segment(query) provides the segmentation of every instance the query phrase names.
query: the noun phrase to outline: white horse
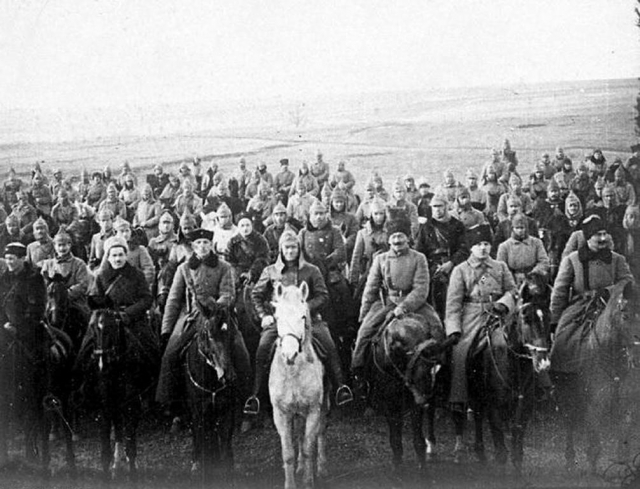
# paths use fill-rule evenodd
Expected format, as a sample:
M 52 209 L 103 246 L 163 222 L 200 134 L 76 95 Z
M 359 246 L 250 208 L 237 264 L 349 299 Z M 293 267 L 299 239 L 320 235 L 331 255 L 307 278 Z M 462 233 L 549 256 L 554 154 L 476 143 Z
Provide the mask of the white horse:
M 298 472 L 303 472 L 303 487 L 313 487 L 314 475 L 323 476 L 326 472 L 325 435 L 328 406 L 328 397 L 323 385 L 324 368 L 312 345 L 312 324 L 307 301 L 309 290 L 307 284 L 303 282 L 301 287 L 276 285 L 274 297 L 275 317 L 279 336 L 270 372 L 269 391 L 273 410 L 274 422 L 281 439 L 282 454 L 285 473 L 285 489 L 292 489 L 296 487 L 295 474 L 296 449 L 295 442 L 298 441 Z

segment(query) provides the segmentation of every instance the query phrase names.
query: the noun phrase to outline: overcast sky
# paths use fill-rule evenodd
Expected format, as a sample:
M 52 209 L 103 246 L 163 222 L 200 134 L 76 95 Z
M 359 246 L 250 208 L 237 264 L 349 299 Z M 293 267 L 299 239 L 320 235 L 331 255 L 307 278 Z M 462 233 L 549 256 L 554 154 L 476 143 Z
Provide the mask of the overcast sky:
M 635 25 L 634 0 L 324 0 L 307 2 L 290 0 L 0 0 L 0 107 L 56 106 L 71 107 L 276 97 L 296 100 L 319 94 L 561 80 L 639 77 L 640 73 L 640 30 Z

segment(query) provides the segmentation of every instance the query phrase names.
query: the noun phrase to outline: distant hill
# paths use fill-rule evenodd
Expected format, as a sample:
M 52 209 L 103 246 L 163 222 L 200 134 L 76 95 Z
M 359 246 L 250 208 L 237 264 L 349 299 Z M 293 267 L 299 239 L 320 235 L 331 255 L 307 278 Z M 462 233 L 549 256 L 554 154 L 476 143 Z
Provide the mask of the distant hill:
M 547 83 L 531 85 L 480 87 L 368 94 L 310 99 L 288 104 L 278 100 L 198 104 L 55 111 L 7 111 L 0 122 L 0 173 L 4 174 L 11 165 L 23 174 L 38 160 L 45 160 L 45 170 L 59 165 L 64 171 L 78 173 L 81 166 L 91 169 L 109 164 L 115 171 L 125 159 L 145 172 L 156 162 L 167 162 L 170 166 L 198 154 L 206 160 L 216 158 L 223 169 L 229 170 L 243 153 L 250 163 L 264 159 L 273 173 L 277 171 L 277 160 L 288 156 L 295 168 L 301 159 L 313 159 L 318 148 L 323 150 L 326 160 L 333 164 L 344 158 L 361 183 L 374 169 L 389 178 L 408 172 L 437 179 L 444 168 L 478 167 L 485 162 L 490 148 L 509 138 L 521 161 L 521 168 L 528 172 L 541 153 L 562 145 L 575 161 L 580 161 L 587 150 L 601 146 L 607 158 L 626 155 L 630 144 L 636 140 L 633 128 L 635 98 L 640 88 L 638 79 Z

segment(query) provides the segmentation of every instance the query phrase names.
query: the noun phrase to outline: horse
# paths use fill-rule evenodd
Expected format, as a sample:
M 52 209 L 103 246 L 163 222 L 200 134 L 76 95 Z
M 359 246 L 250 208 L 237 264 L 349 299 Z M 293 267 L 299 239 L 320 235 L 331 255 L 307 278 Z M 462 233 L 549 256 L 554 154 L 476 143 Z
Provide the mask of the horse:
M 543 276 L 530 273 L 520 287 L 515 313 L 504 319 L 491 315 L 479 339 L 470 362 L 468 377 L 470 406 L 473 411 L 475 430 L 475 453 L 480 462 L 486 461 L 483 433 L 483 419 L 487 417 L 496 452 L 496 463 L 503 465 L 507 462 L 507 451 L 505 443 L 505 432 L 511 426 L 511 459 L 517 474 L 521 474 L 523 461 L 523 445 L 527 424 L 533 413 L 536 390 L 541 376 L 546 376 L 550 366 L 548 355 L 550 343 L 548 308 L 545 301 L 548 291 Z M 456 431 L 455 458 L 458 463 L 462 454 L 465 413 L 454 412 L 453 417 Z
M 298 472 L 302 472 L 302 482 L 304 487 L 312 487 L 316 477 L 326 476 L 326 459 L 325 446 L 326 418 L 329 407 L 329 394 L 323 383 L 324 367 L 312 345 L 312 323 L 307 302 L 309 291 L 305 281 L 298 287 L 277 285 L 274 292 L 274 316 L 277 324 L 278 338 L 270 370 L 269 385 L 270 400 L 273 407 L 273 419 L 280 437 L 285 476 L 285 489 L 292 489 L 296 487 L 295 473 L 296 451 L 295 441 L 298 441 Z
M 45 317 L 49 325 L 57 329 L 62 331 L 69 336 L 73 344 L 76 353 L 79 348 L 85 333 L 87 325 L 87 321 L 83 312 L 76 307 L 72 306 L 69 296 L 68 287 L 71 276 L 64 276 L 57 273 L 52 277 L 45 277 L 45 281 L 47 286 L 47 301 L 45 313 Z
M 193 440 L 193 455 L 192 472 L 197 473 L 201 471 L 205 479 L 209 478 L 218 463 L 225 472 L 224 475 L 227 481 L 233 476 L 233 460 L 232 440 L 236 409 L 236 377 L 231 356 L 232 329 L 236 326 L 229 323 L 232 319 L 226 308 L 218 308 L 208 317 L 200 310 L 191 326 L 196 333 L 185 347 L 184 366 L 184 373 L 188 404 L 191 415 Z
M 629 436 L 634 432 L 639 413 L 637 408 L 640 398 L 640 287 L 630 282 L 623 282 L 612 287 L 606 304 L 596 319 L 587 325 L 585 341 L 581 351 L 586 367 L 575 373 L 554 374 L 559 405 L 566 429 L 565 466 L 569 471 L 577 467 L 573 433 L 580 424 L 584 424 L 587 441 L 587 460 L 594 474 L 602 451 L 602 432 L 606 427 L 615 434 L 618 442 L 616 457 L 621 461 L 627 459 L 629 454 Z
M 10 435 L 9 424 L 11 420 L 17 417 L 23 429 L 25 437 L 24 444 L 27 464 L 37 464 L 46 477 L 49 472 L 50 457 L 49 437 L 51 417 L 47 415 L 51 412 L 60 412 L 60 402 L 56 392 L 54 379 L 60 379 L 66 373 L 68 378 L 68 352 L 71 347 L 69 338 L 59 331 L 55 331 L 43 322 L 38 322 L 28 334 L 21 334 L 12 326 L 7 324 L 0 329 L 0 389 L 2 393 L 0 400 L 0 468 L 8 463 L 7 452 Z M 75 458 L 70 432 L 67 437 L 65 464 L 71 475 L 75 475 Z M 23 333 L 25 328 L 20 328 Z
M 374 408 L 385 416 L 389 429 L 389 439 L 392 452 L 392 463 L 396 472 L 401 471 L 403 459 L 402 430 L 404 413 L 410 412 L 413 437 L 413 444 L 419 470 L 424 469 L 426 460 L 426 444 L 423 432 L 423 411 L 433 399 L 432 390 L 437 370 L 437 354 L 441 352 L 444 333 L 441 323 L 428 324 L 426 319 L 416 314 L 410 314 L 400 318 L 396 318 L 383 325 L 371 344 L 370 365 L 371 391 L 370 398 Z M 433 424 L 429 423 L 429 439 L 435 441 L 433 435 Z
M 149 369 L 154 360 L 146 357 L 153 354 L 137 343 L 134 334 L 125 327 L 118 312 L 112 309 L 98 308 L 93 311 L 81 348 L 75 369 L 83 374 L 83 389 L 95 389 L 94 395 L 97 399 L 100 416 L 101 464 L 105 478 L 114 476 L 128 468 L 130 478 L 134 481 L 137 477 L 137 429 L 142 410 L 141 403 L 142 393 L 151 373 Z M 110 435 L 113 427 L 115 435 L 115 445 L 112 450 Z

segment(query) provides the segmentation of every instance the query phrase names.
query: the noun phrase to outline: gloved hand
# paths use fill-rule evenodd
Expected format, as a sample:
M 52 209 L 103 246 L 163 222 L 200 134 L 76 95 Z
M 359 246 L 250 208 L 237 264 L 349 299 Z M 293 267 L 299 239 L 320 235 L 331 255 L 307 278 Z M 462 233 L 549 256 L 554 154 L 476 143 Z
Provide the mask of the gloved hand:
M 165 293 L 158 295 L 157 302 L 161 310 L 165 310 L 164 309 L 166 305 L 167 298 L 167 294 L 163 294 Z
M 9 332 L 10 334 L 15 335 L 17 330 L 16 329 L 10 322 L 6 322 L 3 327 L 5 331 Z
M 267 315 L 263 317 L 261 321 L 261 325 L 262 329 L 264 329 L 270 326 L 275 323 L 275 318 L 271 315 Z
M 449 340 L 451 345 L 455 345 L 459 342 L 461 337 L 461 333 L 459 332 L 453 332 L 455 333 L 451 333 L 448 337 Z
M 502 317 L 507 315 L 509 311 L 506 305 L 505 305 L 501 303 L 493 303 L 492 308 L 492 312 L 497 315 Z

